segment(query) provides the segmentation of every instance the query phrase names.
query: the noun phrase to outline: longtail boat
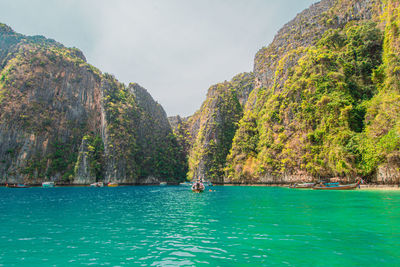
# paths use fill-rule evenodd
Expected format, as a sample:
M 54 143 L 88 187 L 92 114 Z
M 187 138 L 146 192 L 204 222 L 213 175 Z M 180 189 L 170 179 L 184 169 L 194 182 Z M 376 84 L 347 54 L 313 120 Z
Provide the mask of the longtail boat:
M 6 187 L 11 188 L 28 188 L 30 187 L 24 184 L 6 184 Z
M 196 182 L 196 184 L 195 182 L 191 188 L 193 192 L 198 193 L 199 193 L 203 192 L 205 188 L 204 184 L 200 182 Z
M 316 185 L 312 188 L 315 190 L 352 190 L 358 188 L 362 180 L 358 180 L 356 183 L 350 184 L 340 185 L 337 183 L 324 183 Z

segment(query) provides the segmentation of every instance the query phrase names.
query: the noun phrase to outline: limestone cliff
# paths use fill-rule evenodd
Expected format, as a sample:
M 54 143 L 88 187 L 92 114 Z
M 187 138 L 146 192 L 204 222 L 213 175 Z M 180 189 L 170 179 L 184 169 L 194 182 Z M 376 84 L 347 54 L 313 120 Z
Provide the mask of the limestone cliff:
M 390 78 L 396 65 L 396 60 L 386 60 L 386 51 L 392 50 L 390 58 L 393 59 L 398 47 L 393 28 L 397 21 L 398 1 L 350 0 L 320 1 L 302 12 L 280 30 L 271 44 L 258 52 L 255 58 L 254 70 L 256 87 L 251 94 L 245 108 L 245 115 L 239 124 L 227 162 L 225 182 L 251 183 L 308 181 L 337 176 L 351 180 L 360 175 L 371 181 L 394 181 L 380 177 L 385 173 L 394 173 L 395 166 L 387 160 L 387 156 L 397 157 L 399 149 L 399 141 L 396 137 L 398 97 L 394 90 L 397 78 Z M 389 77 L 391 82 L 389 87 L 386 81 Z M 384 113 L 382 109 L 384 105 L 388 108 Z
M 383 0 L 322 0 L 300 13 L 279 31 L 270 45 L 259 50 L 254 59 L 254 80 L 241 99 L 237 90 L 229 90 L 229 85 L 225 83 L 210 88 L 207 99 L 199 110 L 182 125 L 188 132 L 186 140 L 192 145 L 189 151 L 189 178 L 205 177 L 219 183 L 287 183 L 313 181 L 335 177 L 350 181 L 359 175 L 372 182 L 387 183 L 398 183 L 400 146 L 399 117 L 399 56 L 398 27 L 399 1 Z M 226 105 L 224 110 L 220 96 L 228 103 L 239 101 L 240 105 Z M 218 128 L 225 122 L 233 127 L 222 131 Z M 235 97 L 228 92 L 236 91 Z M 227 141 L 221 147 L 221 140 Z
M 102 74 L 99 70 L 87 63 L 81 51 L 74 48 L 67 48 L 56 42 L 40 36 L 29 37 L 16 33 L 8 26 L 0 24 L 0 183 L 15 182 L 39 183 L 45 180 L 52 180 L 62 183 L 89 183 L 95 181 L 114 181 L 122 183 L 140 183 L 161 180 L 176 181 L 184 179 L 185 163 L 181 156 L 180 149 L 169 125 L 164 111 L 143 88 L 136 85 L 126 86 L 107 74 Z M 148 149 L 144 149 L 147 144 L 151 144 Z M 149 167 L 146 162 L 154 162 Z

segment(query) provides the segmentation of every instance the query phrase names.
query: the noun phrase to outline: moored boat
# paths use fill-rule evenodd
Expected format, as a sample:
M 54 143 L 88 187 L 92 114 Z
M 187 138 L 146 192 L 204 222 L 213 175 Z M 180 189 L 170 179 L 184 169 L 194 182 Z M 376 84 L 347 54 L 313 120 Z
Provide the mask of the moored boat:
M 166 186 L 167 184 L 167 182 L 160 182 L 160 186 Z
M 356 183 L 341 185 L 338 183 L 322 183 L 318 184 L 313 187 L 314 190 L 351 190 L 355 189 L 359 186 L 362 181 L 360 178 Z
M 90 187 L 103 187 L 104 186 L 103 182 L 97 182 L 90 184 Z
M 190 182 L 183 182 L 178 185 L 182 186 L 192 186 L 192 183 Z
M 28 188 L 30 187 L 25 184 L 13 184 L 9 185 L 11 184 L 6 184 L 6 187 L 11 188 Z
M 118 183 L 113 182 L 109 182 L 107 186 L 110 187 L 117 187 L 118 185 Z
M 43 188 L 50 188 L 54 187 L 55 183 L 54 185 L 54 182 L 48 181 L 50 182 L 43 182 L 42 185 Z

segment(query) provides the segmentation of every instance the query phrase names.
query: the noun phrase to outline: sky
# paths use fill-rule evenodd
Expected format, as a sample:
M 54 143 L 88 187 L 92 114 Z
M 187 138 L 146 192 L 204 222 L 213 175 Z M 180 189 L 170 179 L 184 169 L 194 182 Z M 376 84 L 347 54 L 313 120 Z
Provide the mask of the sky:
M 11 26 L 15 31 L 27 35 L 42 35 L 54 39 L 68 47 L 76 47 L 83 51 L 88 62 L 103 71 L 114 75 L 119 80 L 125 83 L 136 82 L 148 90 L 155 100 L 163 106 L 169 116 L 177 115 L 188 116 L 194 113 L 205 99 L 208 88 L 212 85 L 230 79 L 238 73 L 252 71 L 254 57 L 257 51 L 270 43 L 279 29 L 299 13 L 318 0 L 0 0 L 0 22 Z

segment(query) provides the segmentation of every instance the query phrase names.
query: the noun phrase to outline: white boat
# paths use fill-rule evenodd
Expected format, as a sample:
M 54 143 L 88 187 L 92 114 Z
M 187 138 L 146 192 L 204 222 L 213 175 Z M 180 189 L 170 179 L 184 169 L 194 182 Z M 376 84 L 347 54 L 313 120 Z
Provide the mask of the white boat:
M 47 181 L 49 182 L 43 182 L 42 185 L 43 188 L 50 188 L 54 187 L 55 183 L 54 185 L 54 182 L 53 182 Z
M 190 182 L 183 182 L 178 185 L 182 186 L 192 186 L 192 183 Z
M 97 182 L 90 184 L 90 187 L 103 187 L 104 186 L 103 182 Z
M 167 184 L 167 182 L 160 182 L 160 186 L 166 186 Z

